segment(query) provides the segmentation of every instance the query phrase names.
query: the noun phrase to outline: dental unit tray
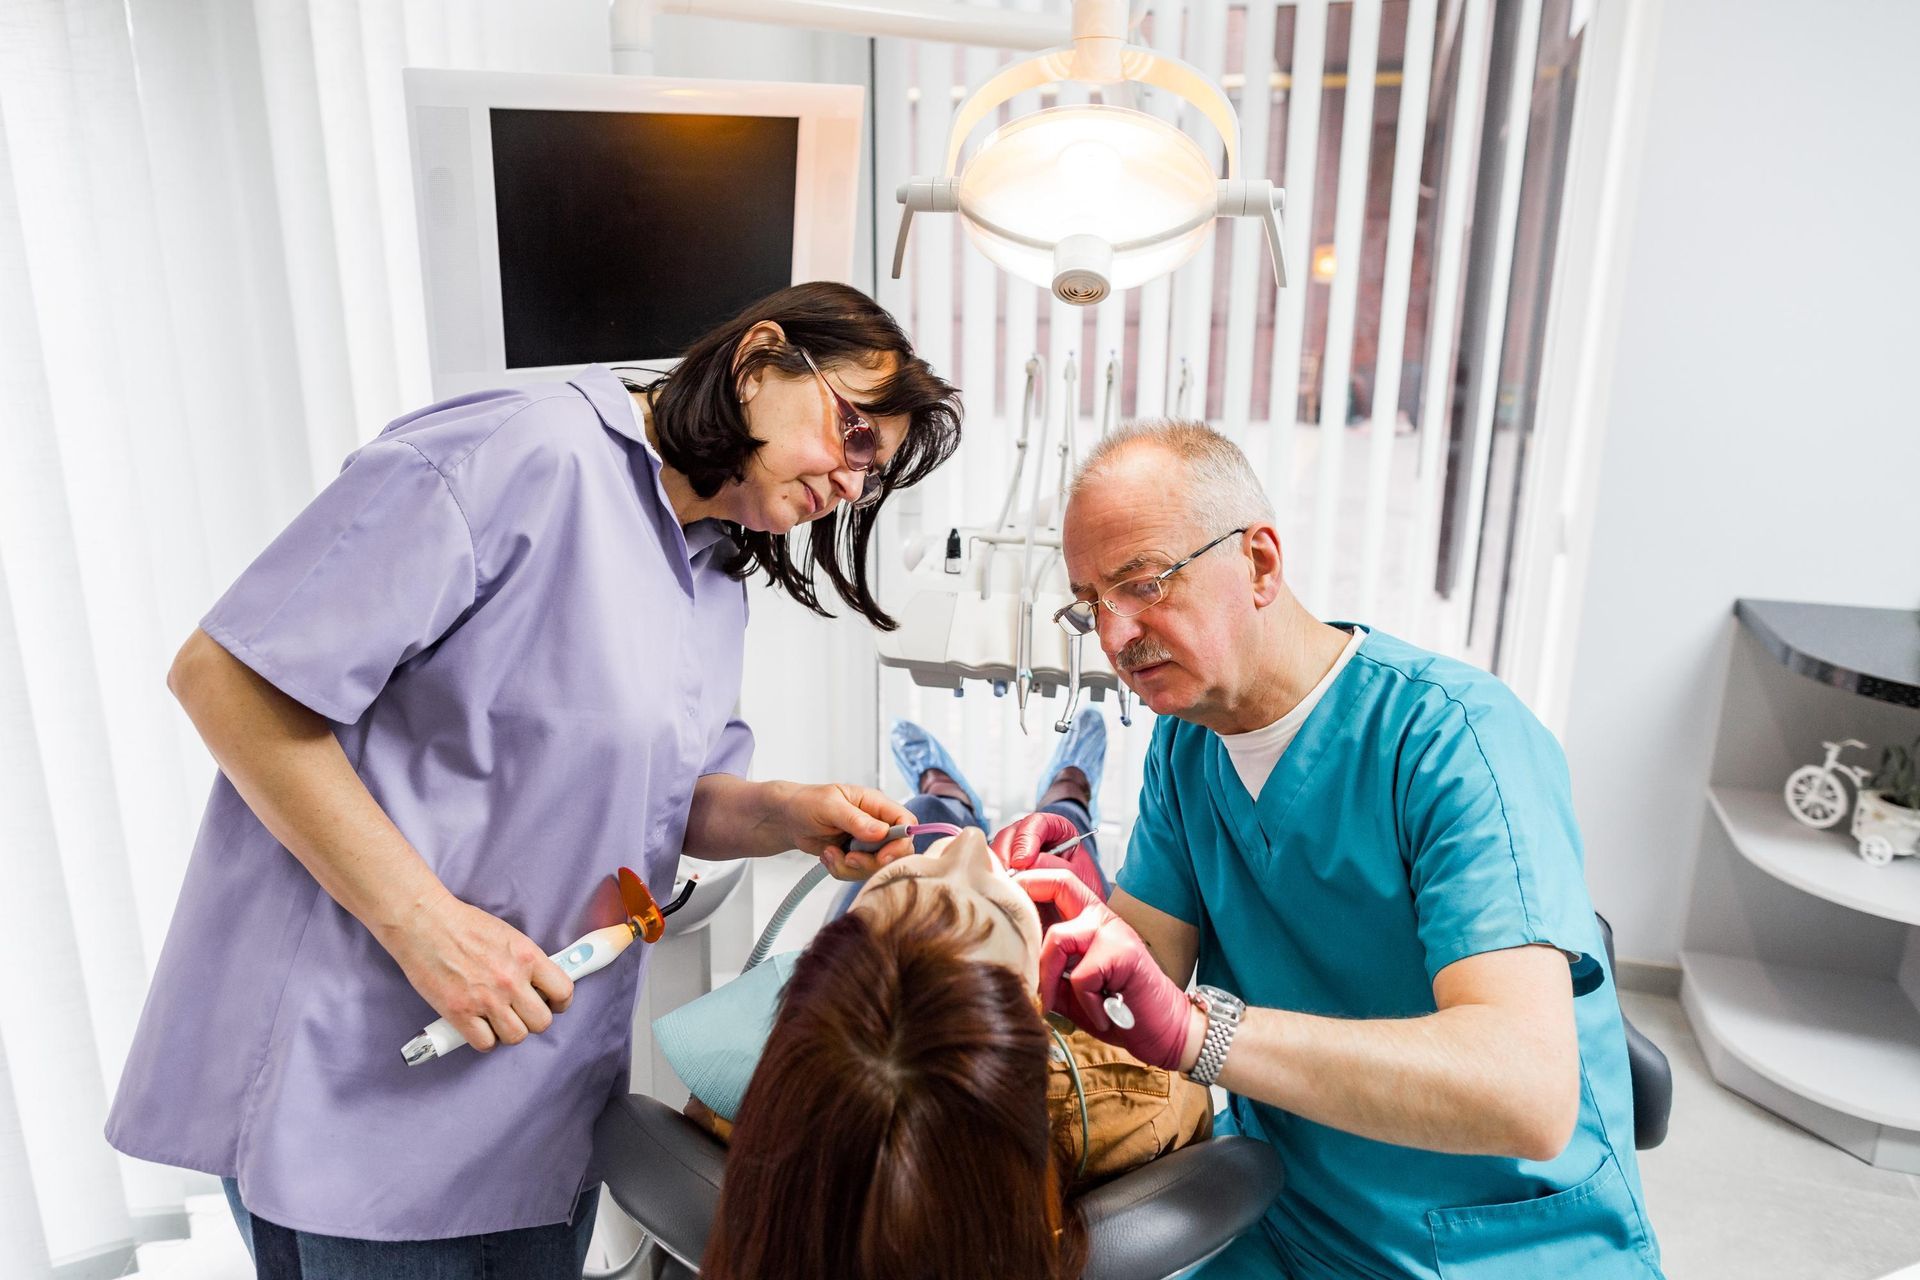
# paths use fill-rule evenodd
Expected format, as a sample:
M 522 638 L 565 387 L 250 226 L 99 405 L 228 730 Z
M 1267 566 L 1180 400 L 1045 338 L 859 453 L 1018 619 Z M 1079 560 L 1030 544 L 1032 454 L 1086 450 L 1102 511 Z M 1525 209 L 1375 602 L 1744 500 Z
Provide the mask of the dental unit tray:
M 1063 733 L 1070 726 L 1081 691 L 1100 702 L 1111 691 L 1119 697 L 1122 722 L 1131 724 L 1131 695 L 1106 659 L 1095 638 L 1069 636 L 1051 617 L 1071 601 L 1060 533 L 1067 486 L 1078 459 L 1074 439 L 1077 367 L 1071 355 L 1062 371 L 1065 387 L 1054 486 L 1044 489 L 1048 437 L 1045 361 L 1037 355 L 1028 360 L 1015 468 L 997 519 L 991 526 L 955 526 L 939 533 L 937 555 L 926 537 L 910 535 L 905 543 L 909 576 L 898 630 L 875 638 L 881 664 L 906 671 L 917 685 L 962 693 L 965 681 L 985 682 L 999 695 L 1016 690 L 1023 729 L 1029 697 L 1066 693 L 1064 709 L 1053 727 Z M 1117 409 L 1118 361 L 1110 357 L 1106 369 L 1100 435 L 1106 435 Z M 1034 421 L 1041 424 L 1023 513 L 1019 508 Z

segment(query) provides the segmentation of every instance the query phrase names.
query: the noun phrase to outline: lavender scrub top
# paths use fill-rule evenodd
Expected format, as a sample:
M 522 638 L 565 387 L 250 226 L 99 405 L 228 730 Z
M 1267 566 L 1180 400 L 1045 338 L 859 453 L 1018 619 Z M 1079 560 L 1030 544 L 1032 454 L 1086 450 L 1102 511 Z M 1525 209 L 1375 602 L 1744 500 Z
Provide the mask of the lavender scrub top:
M 588 906 L 616 866 L 633 865 L 663 902 L 672 882 L 698 777 L 747 770 L 753 738 L 732 713 L 739 689 L 747 609 L 744 586 L 720 568 L 733 545 L 716 522 L 679 526 L 623 384 L 597 366 L 568 382 L 462 396 L 396 421 L 360 451 L 212 608 L 201 628 L 247 666 L 328 721 L 373 797 L 456 897 L 503 918 L 552 953 L 597 923 Z M 264 828 L 223 775 L 217 778 L 105 1133 L 127 1155 L 235 1178 L 251 1212 L 294 1230 L 377 1240 L 437 1239 L 563 1222 L 590 1181 L 590 1128 L 609 1097 L 626 1092 L 633 1013 L 646 946 L 578 983 L 570 1009 L 522 1044 L 405 1067 L 399 1048 L 436 1016 L 385 951 Z

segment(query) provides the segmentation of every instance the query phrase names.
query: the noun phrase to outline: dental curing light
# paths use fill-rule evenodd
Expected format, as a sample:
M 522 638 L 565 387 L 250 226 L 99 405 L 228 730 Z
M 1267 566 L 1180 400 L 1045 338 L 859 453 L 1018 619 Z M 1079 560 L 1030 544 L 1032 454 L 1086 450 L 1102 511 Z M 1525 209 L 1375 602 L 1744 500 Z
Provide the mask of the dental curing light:
M 626 950 L 637 937 L 650 944 L 659 940 L 665 930 L 665 919 L 686 903 L 696 886 L 689 880 L 672 902 L 662 909 L 638 875 L 624 866 L 617 873 L 620 900 L 627 916 L 619 923 L 591 931 L 561 951 L 548 957 L 573 981 L 604 968 Z M 417 1066 L 444 1056 L 469 1042 L 447 1017 L 433 1022 L 401 1049 L 407 1066 Z

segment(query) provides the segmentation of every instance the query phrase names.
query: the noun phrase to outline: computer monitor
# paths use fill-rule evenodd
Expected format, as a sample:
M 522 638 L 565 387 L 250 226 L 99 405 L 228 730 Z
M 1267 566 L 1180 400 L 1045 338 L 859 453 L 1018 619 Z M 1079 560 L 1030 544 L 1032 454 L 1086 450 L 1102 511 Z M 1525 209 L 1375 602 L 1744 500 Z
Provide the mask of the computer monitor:
M 545 380 L 592 362 L 670 364 L 695 337 L 757 299 L 795 282 L 852 278 L 864 89 L 856 86 L 407 69 L 404 73 L 434 394 L 442 398 L 481 388 Z

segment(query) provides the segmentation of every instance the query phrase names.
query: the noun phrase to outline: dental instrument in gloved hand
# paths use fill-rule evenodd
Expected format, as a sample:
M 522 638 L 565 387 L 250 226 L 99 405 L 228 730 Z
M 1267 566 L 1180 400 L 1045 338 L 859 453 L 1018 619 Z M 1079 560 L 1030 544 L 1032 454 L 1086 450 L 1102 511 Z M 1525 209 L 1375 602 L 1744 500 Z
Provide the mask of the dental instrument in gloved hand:
M 630 868 L 621 867 L 616 878 L 625 918 L 620 923 L 591 931 L 560 952 L 548 957 L 573 981 L 604 968 L 625 951 L 637 937 L 649 943 L 657 942 L 664 934 L 665 918 L 684 906 L 697 884 L 691 879 L 665 908 L 660 908 L 643 881 Z M 408 1067 L 438 1059 L 469 1042 L 447 1017 L 441 1017 L 404 1045 L 401 1052 Z
M 1193 1007 L 1185 992 L 1164 974 L 1138 934 L 1069 872 L 1047 869 L 1016 873 L 1016 882 L 1037 904 L 1052 904 L 1064 918 L 1046 931 L 1041 946 L 1039 988 L 1049 1011 L 1061 1013 L 1090 1034 L 1126 1050 L 1143 1063 L 1179 1071 L 1189 1037 Z
M 1016 819 L 994 835 L 990 843 L 995 853 L 1010 871 L 1020 872 L 1036 868 L 1067 869 L 1081 879 L 1091 893 L 1103 900 L 1107 890 L 1100 871 L 1090 856 L 1070 859 L 1065 855 L 1097 832 L 1094 828 L 1081 833 L 1070 820 L 1058 813 L 1041 811 Z M 1048 922 L 1047 913 L 1042 913 L 1043 924 Z

